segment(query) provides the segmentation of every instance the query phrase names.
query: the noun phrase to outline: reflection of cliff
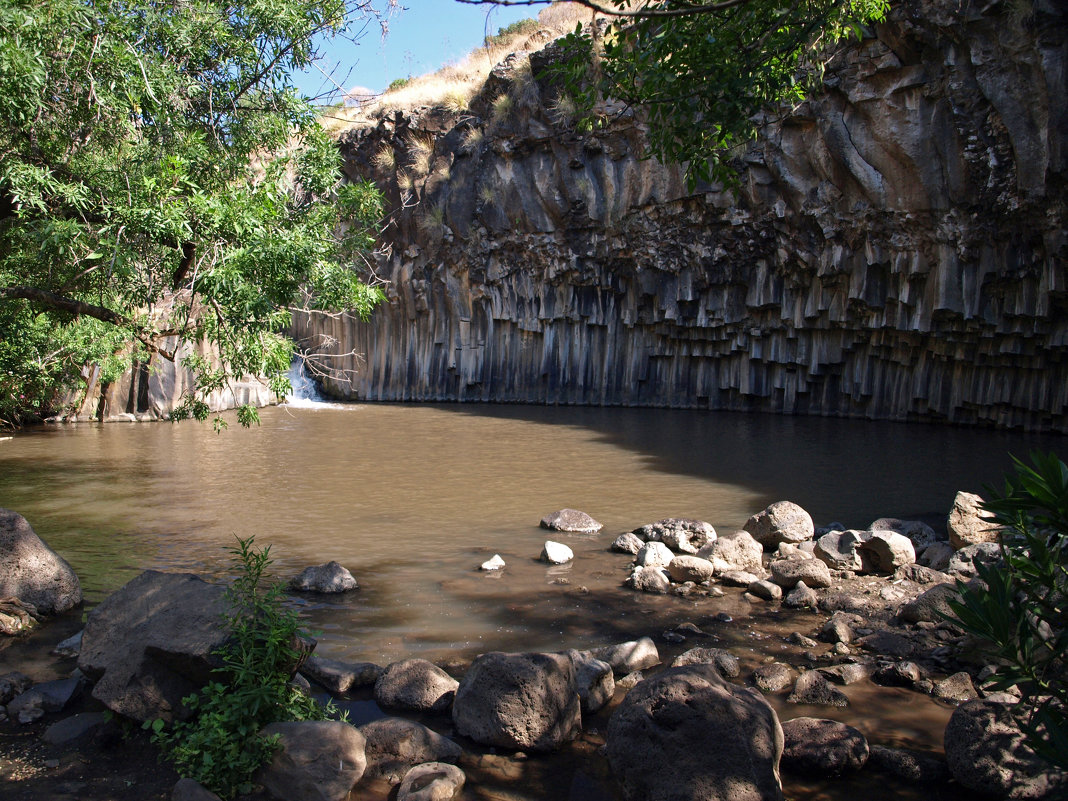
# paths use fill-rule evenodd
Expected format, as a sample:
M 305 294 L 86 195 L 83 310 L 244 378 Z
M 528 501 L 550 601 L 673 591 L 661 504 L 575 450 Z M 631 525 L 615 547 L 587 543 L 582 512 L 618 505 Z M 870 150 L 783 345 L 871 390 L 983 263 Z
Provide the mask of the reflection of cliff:
M 683 406 L 949 421 L 1068 430 L 1068 240 L 1065 206 L 1068 159 L 1068 13 L 1057 0 L 1036 0 L 1036 17 L 1024 26 L 999 12 L 1004 4 L 963 0 L 911 0 L 899 3 L 890 23 L 834 60 L 824 93 L 769 127 L 744 156 L 738 197 L 711 189 L 687 192 L 678 171 L 644 159 L 641 121 L 628 114 L 594 135 L 581 135 L 552 109 L 553 89 L 542 83 L 515 91 L 523 72 L 500 67 L 470 114 L 425 109 L 346 132 L 341 139 L 351 174 L 373 176 L 396 203 L 408 177 L 419 204 L 387 232 L 394 251 L 381 270 L 390 281 L 390 302 L 368 322 L 298 320 L 298 334 L 326 333 L 367 358 L 352 383 L 327 386 L 335 395 L 384 400 L 476 400 Z M 505 120 L 492 121 L 491 100 L 507 90 L 525 97 Z M 392 154 L 397 170 L 383 171 L 382 152 Z

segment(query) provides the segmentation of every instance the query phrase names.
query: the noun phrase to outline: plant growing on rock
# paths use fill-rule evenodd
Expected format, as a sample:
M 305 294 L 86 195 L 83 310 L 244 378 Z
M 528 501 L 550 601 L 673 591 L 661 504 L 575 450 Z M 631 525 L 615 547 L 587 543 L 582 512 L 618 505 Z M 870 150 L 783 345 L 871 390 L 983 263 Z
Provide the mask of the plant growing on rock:
M 982 505 L 995 516 L 994 521 L 1005 527 L 999 540 L 1003 565 L 975 563 L 980 583 L 970 586 L 957 582 L 961 600 L 949 603 L 960 626 L 986 643 L 1000 664 L 988 683 L 995 689 L 1018 688 L 1022 695 L 1020 704 L 1025 711 L 1025 731 L 1029 744 L 1037 754 L 1062 769 L 1068 769 L 1068 573 L 1068 466 L 1053 454 L 1032 453 L 1033 467 L 1015 459 L 1015 474 L 1007 478 L 1004 491 Z
M 253 773 L 270 759 L 278 740 L 258 734 L 269 723 L 290 720 L 324 720 L 338 717 L 332 705 L 323 706 L 289 682 L 309 650 L 296 612 L 283 606 L 284 584 L 267 581 L 271 547 L 254 548 L 254 538 L 239 539 L 230 551 L 239 574 L 227 593 L 230 610 L 225 620 L 231 636 L 226 646 L 216 652 L 222 663 L 215 671 L 218 679 L 182 701 L 193 714 L 190 720 L 177 722 L 169 729 L 161 718 L 144 724 L 182 775 L 194 779 L 226 800 L 250 789 Z

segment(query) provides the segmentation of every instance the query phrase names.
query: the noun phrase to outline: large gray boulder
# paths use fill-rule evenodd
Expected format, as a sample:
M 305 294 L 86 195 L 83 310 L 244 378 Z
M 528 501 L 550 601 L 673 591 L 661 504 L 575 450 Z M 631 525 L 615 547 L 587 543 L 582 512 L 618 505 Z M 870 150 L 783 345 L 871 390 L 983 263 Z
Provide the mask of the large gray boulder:
M 606 741 L 607 757 L 628 801 L 778 801 L 783 798 L 778 767 L 783 745 L 782 729 L 774 711 L 757 692 L 725 682 L 712 664 L 697 664 L 665 670 L 654 678 L 640 682 L 627 695 L 610 719 Z
M 615 690 L 614 670 L 610 664 L 595 657 L 587 651 L 570 650 L 563 653 L 574 663 L 576 688 L 580 698 L 581 707 L 584 712 L 596 712 L 612 700 Z
M 868 532 L 888 531 L 900 534 L 908 538 L 913 544 L 915 549 L 918 553 L 930 545 L 939 540 L 938 534 L 928 525 L 922 521 L 904 520 L 893 518 L 880 518 L 872 523 L 868 528 Z
M 279 746 L 270 764 L 260 769 L 255 776 L 255 781 L 263 786 L 271 797 L 280 801 L 343 801 L 363 775 L 366 767 L 365 737 L 354 727 L 347 723 L 336 721 L 289 721 L 270 724 L 261 731 L 262 735 L 279 737 Z
M 415 766 L 404 775 L 397 792 L 396 801 L 450 801 L 457 796 L 466 781 L 466 777 L 462 770 L 452 764 L 440 762 L 431 762 Z
M 954 616 L 948 602 L 960 599 L 959 592 L 955 584 L 943 583 L 934 586 L 902 606 L 898 614 L 903 620 L 914 623 L 923 622 L 939 623 L 945 620 L 945 616 Z
M 1068 792 L 1068 773 L 1057 771 L 1034 755 L 1025 743 L 1014 705 L 985 701 L 971 701 L 958 706 L 951 716 L 944 735 L 944 747 L 950 771 L 959 784 L 980 794 L 999 798 L 1020 799 L 1048 799 L 1063 798 Z
M 910 539 L 903 535 L 888 531 L 877 531 L 872 533 L 871 538 L 858 544 L 857 548 L 866 571 L 879 574 L 892 574 L 900 567 L 914 563 L 916 559 L 915 547 Z
M 811 516 L 800 505 L 787 501 L 779 501 L 768 506 L 761 512 L 749 518 L 743 528 L 767 550 L 773 549 L 783 542 L 796 543 L 812 540 L 814 533 L 814 526 Z
M 412 767 L 423 763 L 432 762 L 456 763 L 462 755 L 462 748 L 455 742 L 414 721 L 393 717 L 376 720 L 358 728 L 365 739 L 366 777 L 384 780 L 390 784 L 398 784 Z
M 427 660 L 415 658 L 393 663 L 386 667 L 375 683 L 374 698 L 381 707 L 431 712 L 443 712 L 449 709 L 459 683 L 443 670 Z
M 0 598 L 15 598 L 34 607 L 39 615 L 54 615 L 72 608 L 83 601 L 79 579 L 69 564 L 44 543 L 21 514 L 5 509 L 0 509 Z
M 457 732 L 484 745 L 521 750 L 550 751 L 575 737 L 581 728 L 580 700 L 576 685 L 573 661 L 567 655 L 547 653 L 510 653 L 492 652 L 478 656 L 464 676 L 456 692 L 452 713 Z
M 690 519 L 668 518 L 635 529 L 633 533 L 646 542 L 662 542 L 674 551 L 687 554 L 696 554 L 703 547 L 717 538 L 716 530 L 709 522 Z
M 829 588 L 832 584 L 832 579 L 828 566 L 818 559 L 780 559 L 771 561 L 768 566 L 772 581 L 785 589 L 791 589 L 802 580 L 810 588 Z
M 871 537 L 871 533 L 854 530 L 828 531 L 816 541 L 813 552 L 815 557 L 832 569 L 859 571 L 862 567 L 861 558 L 857 551 L 857 546 Z
M 205 684 L 220 661 L 212 654 L 230 637 L 222 619 L 228 608 L 224 587 L 207 583 L 193 574 L 174 574 L 146 571 L 109 596 L 88 615 L 78 662 L 79 669 L 96 682 L 92 695 L 117 714 L 140 721 L 161 718 L 168 720 L 185 715 L 181 699 Z
M 666 568 L 669 575 L 673 581 L 680 582 L 692 581 L 698 583 L 712 580 L 715 570 L 711 561 L 689 554 L 684 554 L 673 558 Z
M 979 495 L 961 491 L 956 494 L 952 509 L 947 519 L 947 526 L 950 545 L 958 550 L 967 546 L 997 541 L 1001 530 L 1000 526 L 993 522 L 993 514 L 982 509 L 983 499 Z
M 319 565 L 308 567 L 290 581 L 289 588 L 301 592 L 315 592 L 325 594 L 335 594 L 358 589 L 358 582 L 349 570 L 336 561 L 332 561 Z
M 305 677 L 315 681 L 334 694 L 343 694 L 358 688 L 375 684 L 385 670 L 377 664 L 365 662 L 351 663 L 312 655 L 301 668 L 301 672 Z

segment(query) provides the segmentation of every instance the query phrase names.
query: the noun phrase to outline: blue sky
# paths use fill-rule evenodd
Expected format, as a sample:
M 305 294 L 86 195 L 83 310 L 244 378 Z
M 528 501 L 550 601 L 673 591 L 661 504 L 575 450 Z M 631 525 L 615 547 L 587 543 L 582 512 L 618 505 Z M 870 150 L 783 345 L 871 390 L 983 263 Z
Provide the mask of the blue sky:
M 394 79 L 424 74 L 461 58 L 481 44 L 485 35 L 497 33 L 498 29 L 523 18 L 536 16 L 543 6 L 508 8 L 458 3 L 454 0 L 407 0 L 397 12 L 388 17 L 389 32 L 384 38 L 378 23 L 371 21 L 356 44 L 339 37 L 321 46 L 324 58 L 318 65 L 346 90 L 359 87 L 381 92 Z M 298 89 L 307 96 L 317 97 L 335 87 L 315 68 L 293 77 Z

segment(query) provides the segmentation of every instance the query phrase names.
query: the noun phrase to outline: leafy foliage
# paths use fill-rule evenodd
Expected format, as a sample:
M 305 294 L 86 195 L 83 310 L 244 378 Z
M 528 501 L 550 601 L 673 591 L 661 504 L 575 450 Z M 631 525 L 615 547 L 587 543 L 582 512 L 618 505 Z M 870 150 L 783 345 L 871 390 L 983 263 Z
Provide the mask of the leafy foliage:
M 521 35 L 534 33 L 540 30 L 541 26 L 539 22 L 532 18 L 525 18 L 499 28 L 497 34 L 493 35 L 488 35 L 484 37 L 484 47 L 490 47 L 507 44 L 513 38 Z
M 861 36 L 863 25 L 884 19 L 889 0 L 803 0 L 786 4 L 773 0 L 747 0 L 707 5 L 689 0 L 671 0 L 638 8 L 628 0 L 611 0 L 600 5 L 609 12 L 632 16 L 609 16 L 606 23 L 580 26 L 562 41 L 571 56 L 559 71 L 589 125 L 595 125 L 603 111 L 602 98 L 611 98 L 646 108 L 652 154 L 665 161 L 686 162 L 688 180 L 730 180 L 730 149 L 749 140 L 756 133 L 761 109 L 800 102 L 822 75 L 823 64 L 833 45 L 849 35 Z
M 1037 754 L 1063 769 L 1068 769 L 1068 571 L 1068 468 L 1055 454 L 1032 453 L 1033 468 L 1014 458 L 1015 474 L 1007 479 L 1003 493 L 983 505 L 1004 528 L 1001 537 L 1002 567 L 975 563 L 982 585 L 968 586 L 958 582 L 960 601 L 950 604 L 961 626 L 984 641 L 1001 666 L 989 682 L 995 690 L 1018 686 L 1027 712 L 1027 740 Z
M 0 0 L 0 340 L 8 344 L 0 355 L 0 420 L 12 422 L 47 411 L 86 363 L 107 363 L 152 355 L 181 360 L 191 345 L 207 342 L 216 347 L 222 363 L 188 359 L 199 380 L 199 395 L 189 398 L 184 413 L 198 415 L 203 396 L 241 374 L 267 375 L 275 392 L 285 395 L 290 346 L 280 337 L 294 308 L 349 309 L 366 316 L 383 295 L 367 282 L 366 255 L 381 213 L 382 195 L 370 184 L 343 184 L 337 148 L 316 122 L 314 106 L 294 90 L 288 74 L 317 58 L 312 37 L 343 32 L 350 16 L 371 11 L 370 3 L 354 0 L 248 0 L 163 3 L 143 0 Z
M 278 742 L 258 734 L 269 723 L 288 720 L 319 720 L 337 717 L 335 708 L 323 706 L 288 683 L 301 657 L 297 644 L 302 634 L 297 613 L 283 606 L 283 584 L 267 582 L 270 546 L 257 550 L 251 536 L 230 549 L 240 573 L 226 595 L 231 609 L 226 621 L 232 639 L 218 653 L 223 665 L 215 670 L 221 680 L 211 682 L 198 694 L 182 700 L 194 715 L 190 721 L 178 722 L 169 730 L 161 719 L 145 724 L 153 730 L 153 737 L 183 776 L 193 778 L 225 799 L 249 790 L 252 774 L 269 760 Z

